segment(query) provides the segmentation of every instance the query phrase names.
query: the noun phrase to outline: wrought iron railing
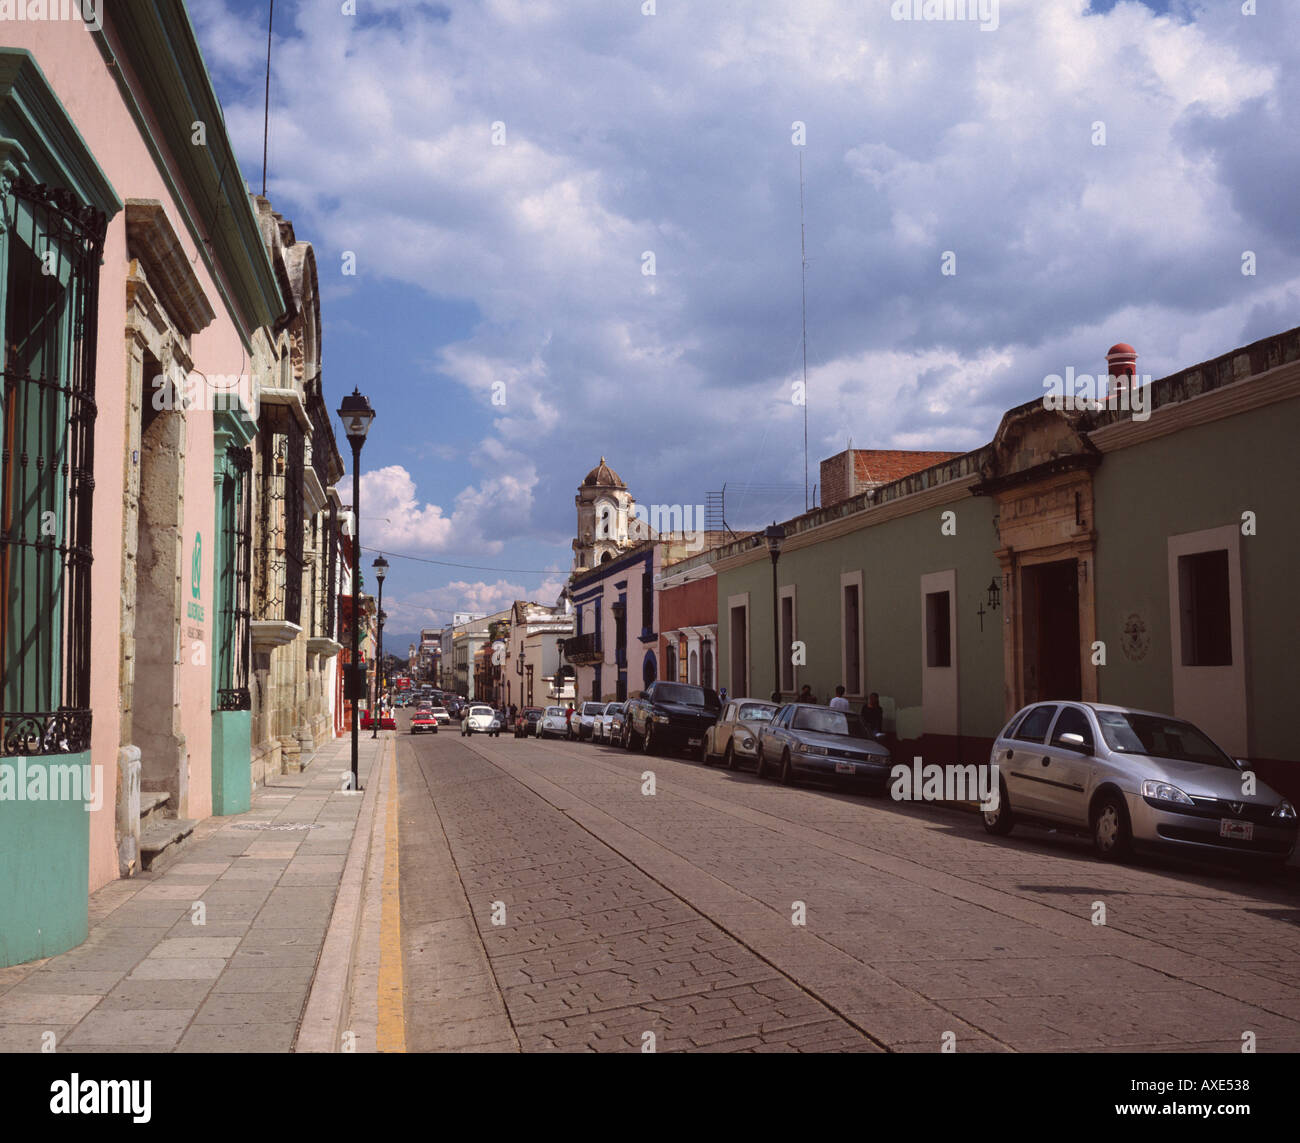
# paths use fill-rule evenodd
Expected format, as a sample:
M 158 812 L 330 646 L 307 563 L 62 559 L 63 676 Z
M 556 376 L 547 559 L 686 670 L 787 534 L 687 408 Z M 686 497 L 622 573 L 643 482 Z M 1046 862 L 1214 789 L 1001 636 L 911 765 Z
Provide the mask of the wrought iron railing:
M 223 482 L 223 507 L 226 531 L 225 552 L 229 581 L 223 584 L 224 630 L 230 637 L 229 649 L 220 648 L 225 686 L 218 688 L 218 708 L 225 712 L 251 709 L 249 681 L 251 650 L 251 485 L 252 449 L 232 445 L 227 448 L 227 457 L 233 476 Z
M 266 420 L 261 457 L 259 515 L 261 541 L 257 555 L 258 611 L 261 618 L 300 624 L 303 570 L 304 512 L 302 481 L 304 458 L 304 434 L 287 406 L 271 406 Z
M 3 186 L 2 280 L 0 286 L 5 322 L 0 460 L 0 749 L 6 756 L 79 752 L 90 748 L 90 675 L 93 455 L 98 284 L 106 227 L 105 215 L 78 202 L 72 194 L 18 177 Z

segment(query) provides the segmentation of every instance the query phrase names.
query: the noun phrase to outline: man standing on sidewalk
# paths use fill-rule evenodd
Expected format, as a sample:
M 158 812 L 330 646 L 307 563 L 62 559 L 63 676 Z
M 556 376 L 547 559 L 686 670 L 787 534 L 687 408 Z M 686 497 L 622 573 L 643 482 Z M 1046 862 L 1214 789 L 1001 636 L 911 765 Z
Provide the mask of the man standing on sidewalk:
M 845 711 L 851 711 L 851 706 L 845 695 L 845 688 L 842 684 L 835 688 L 835 695 L 830 701 L 828 705 L 830 709 Z

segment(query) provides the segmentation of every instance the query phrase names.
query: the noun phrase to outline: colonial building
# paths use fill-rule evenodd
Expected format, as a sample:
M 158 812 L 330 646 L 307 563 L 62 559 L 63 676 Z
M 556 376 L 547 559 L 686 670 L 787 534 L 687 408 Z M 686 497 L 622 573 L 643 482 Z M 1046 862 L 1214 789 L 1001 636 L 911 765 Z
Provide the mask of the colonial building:
M 1300 763 L 1290 718 L 1290 645 L 1300 614 L 1289 580 L 1300 559 L 1300 533 L 1290 525 L 1298 486 L 1292 456 L 1300 422 L 1300 329 L 1292 329 L 1129 391 L 1137 353 L 1121 343 L 1108 354 L 1107 372 L 1117 380 L 1106 408 L 1056 409 L 1041 397 L 1006 413 L 990 444 L 785 522 L 786 537 L 777 562 L 782 680 L 773 679 L 772 566 L 761 537 L 729 544 L 716 555 L 721 680 L 735 693 L 789 692 L 807 682 L 822 701 L 842 682 L 855 700 L 877 690 L 900 751 L 947 761 L 980 761 L 1011 712 L 1038 698 L 1094 699 L 1186 716 L 1294 798 L 1300 791 Z
M 561 643 L 574 632 L 574 615 L 566 597 L 562 596 L 560 601 L 554 608 L 533 602 L 517 601 L 512 605 L 503 672 L 505 683 L 504 701 L 507 705 L 526 706 L 543 706 L 562 697 L 563 679 L 557 688 L 557 673 L 562 666 Z

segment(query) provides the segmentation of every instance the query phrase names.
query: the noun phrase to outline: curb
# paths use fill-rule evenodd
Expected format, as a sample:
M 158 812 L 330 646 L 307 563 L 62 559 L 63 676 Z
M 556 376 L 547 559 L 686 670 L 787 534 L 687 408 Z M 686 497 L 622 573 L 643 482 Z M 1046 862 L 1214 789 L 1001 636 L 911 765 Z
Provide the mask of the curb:
M 293 1052 L 333 1053 L 342 1050 L 340 1034 L 347 1013 L 353 967 L 363 911 L 365 878 L 379 802 L 379 782 L 393 738 L 385 737 L 383 747 L 373 759 L 365 778 L 363 802 L 349 849 L 334 906 Z

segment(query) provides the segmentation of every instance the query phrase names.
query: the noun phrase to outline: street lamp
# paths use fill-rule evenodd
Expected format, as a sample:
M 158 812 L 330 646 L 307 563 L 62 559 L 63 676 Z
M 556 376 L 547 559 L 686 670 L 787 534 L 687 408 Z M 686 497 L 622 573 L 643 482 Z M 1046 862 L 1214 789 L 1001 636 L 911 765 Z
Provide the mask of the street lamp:
M 774 628 L 773 642 L 774 656 L 774 693 L 779 695 L 781 688 L 781 643 L 778 612 L 778 590 L 777 565 L 786 533 L 784 526 L 774 523 L 765 530 L 765 538 L 771 559 L 772 573 L 772 609 Z
M 375 413 L 366 398 L 354 387 L 354 394 L 344 397 L 338 410 L 338 415 L 343 425 L 353 453 L 353 485 L 352 508 L 354 518 L 352 564 L 352 643 L 349 675 L 352 706 L 351 761 L 352 788 L 359 791 L 358 761 L 359 745 L 359 718 L 358 705 L 361 691 L 359 669 L 359 600 L 358 596 L 360 539 L 359 530 L 360 511 L 359 472 L 360 453 Z
M 388 569 L 388 563 L 381 554 L 372 564 L 378 584 L 377 619 L 378 623 L 375 686 L 375 714 L 372 714 L 372 738 L 377 738 L 378 727 L 379 701 L 382 683 L 383 655 L 383 626 L 385 615 L 382 609 L 382 597 L 384 580 Z

